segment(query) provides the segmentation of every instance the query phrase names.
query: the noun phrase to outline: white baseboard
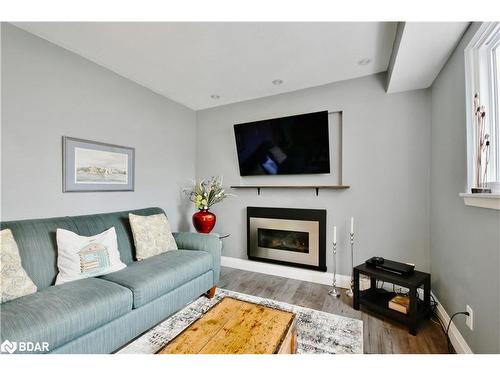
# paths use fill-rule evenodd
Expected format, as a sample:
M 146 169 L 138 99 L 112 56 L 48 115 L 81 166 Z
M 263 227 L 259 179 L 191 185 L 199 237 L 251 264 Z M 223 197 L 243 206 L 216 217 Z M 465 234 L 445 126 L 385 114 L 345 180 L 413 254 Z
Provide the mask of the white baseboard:
M 455 350 L 458 354 L 473 354 L 473 352 L 470 348 L 465 340 L 453 322 L 450 324 L 449 335 L 450 341 L 453 346 Z M 450 318 L 449 314 L 447 312 L 441 304 L 433 293 L 431 293 L 437 303 L 437 307 L 436 311 L 438 316 L 444 324 L 446 329 L 449 322 Z
M 272 264 L 230 257 L 222 256 L 221 261 L 222 266 L 265 274 L 283 277 L 327 285 L 332 285 L 333 274 L 328 272 L 322 272 Z M 472 354 L 472 351 L 454 323 L 451 323 L 449 333 L 450 341 L 458 354 Z M 432 294 L 437 304 L 437 314 L 446 327 L 450 318 L 448 314 L 436 297 Z M 337 286 L 341 288 L 349 288 L 350 282 L 350 276 L 344 275 L 337 275 Z M 369 280 L 362 281 L 361 289 L 369 287 Z
M 323 272 L 279 265 L 230 257 L 222 256 L 221 261 L 222 266 L 260 273 L 316 283 L 327 285 L 332 285 L 333 274 L 328 272 Z M 351 276 L 337 274 L 336 279 L 337 287 L 349 289 Z M 361 288 L 365 288 L 363 284 Z

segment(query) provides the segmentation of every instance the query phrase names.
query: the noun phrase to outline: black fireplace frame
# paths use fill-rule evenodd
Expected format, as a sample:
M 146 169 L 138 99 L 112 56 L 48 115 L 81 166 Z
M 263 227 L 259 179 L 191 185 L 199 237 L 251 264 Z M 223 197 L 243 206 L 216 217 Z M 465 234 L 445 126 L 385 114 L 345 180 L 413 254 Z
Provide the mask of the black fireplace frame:
M 327 211 L 324 209 L 304 209 L 292 208 L 270 207 L 247 207 L 247 256 L 249 260 L 264 262 L 295 267 L 315 270 L 323 272 L 327 271 L 326 262 L 326 215 Z M 315 221 L 319 222 L 319 257 L 318 261 L 319 265 L 315 266 L 258 257 L 250 255 L 250 217 L 277 219 Z

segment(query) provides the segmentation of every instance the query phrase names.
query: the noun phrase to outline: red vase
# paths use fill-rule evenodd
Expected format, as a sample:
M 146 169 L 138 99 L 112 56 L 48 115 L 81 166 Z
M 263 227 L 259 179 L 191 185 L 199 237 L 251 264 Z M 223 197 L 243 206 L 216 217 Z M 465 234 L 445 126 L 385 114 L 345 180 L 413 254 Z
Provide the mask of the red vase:
M 206 208 L 194 213 L 192 218 L 193 224 L 198 233 L 204 233 L 206 234 L 211 232 L 214 227 L 216 223 L 216 215 L 207 210 Z

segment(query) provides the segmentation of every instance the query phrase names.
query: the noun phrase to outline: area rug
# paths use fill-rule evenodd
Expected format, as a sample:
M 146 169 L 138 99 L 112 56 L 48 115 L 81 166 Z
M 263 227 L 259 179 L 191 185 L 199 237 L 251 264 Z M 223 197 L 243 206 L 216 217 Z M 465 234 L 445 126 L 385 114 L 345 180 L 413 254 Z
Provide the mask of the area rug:
M 222 289 L 218 289 L 216 295 L 213 299 L 201 297 L 121 349 L 117 354 L 152 354 L 158 351 L 189 325 L 207 311 L 224 296 L 228 296 L 245 301 L 293 312 L 297 315 L 297 354 L 363 354 L 363 321 L 340 316 L 299 306 L 259 297 Z

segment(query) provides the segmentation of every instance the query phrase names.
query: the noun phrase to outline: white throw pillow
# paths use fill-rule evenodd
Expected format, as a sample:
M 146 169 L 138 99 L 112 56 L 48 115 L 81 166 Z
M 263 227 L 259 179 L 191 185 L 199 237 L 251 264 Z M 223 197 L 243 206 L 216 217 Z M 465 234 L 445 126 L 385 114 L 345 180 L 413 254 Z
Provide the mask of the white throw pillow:
M 57 263 L 59 271 L 56 281 L 56 285 L 72 281 L 106 274 L 118 271 L 126 267 L 121 261 L 118 249 L 116 232 L 114 227 L 94 236 L 86 237 L 64 229 L 57 229 L 56 235 L 58 250 L 58 256 Z
M 0 268 L 1 278 L 0 282 L 1 296 L 1 303 L 5 302 L 27 295 L 37 292 L 37 288 L 22 266 L 19 250 L 16 242 L 10 229 L 5 229 L 0 231 Z
M 133 234 L 136 252 L 136 260 L 142 260 L 170 250 L 177 250 L 177 245 L 171 231 L 170 225 L 167 218 L 164 214 L 157 214 L 148 216 L 144 216 L 129 214 L 129 218 Z

